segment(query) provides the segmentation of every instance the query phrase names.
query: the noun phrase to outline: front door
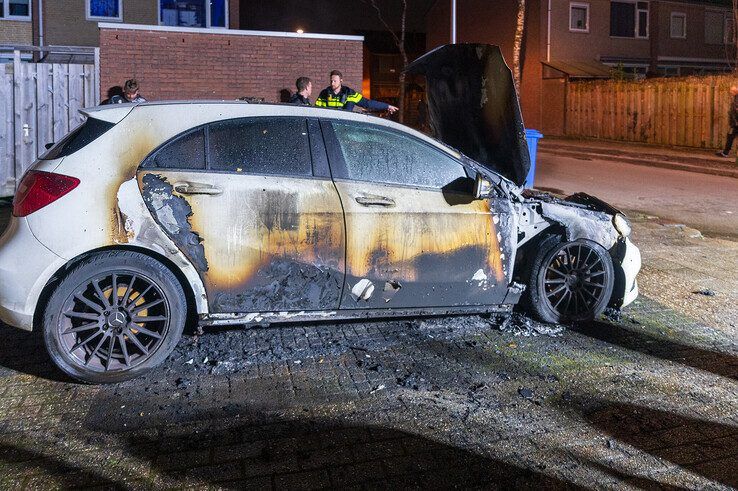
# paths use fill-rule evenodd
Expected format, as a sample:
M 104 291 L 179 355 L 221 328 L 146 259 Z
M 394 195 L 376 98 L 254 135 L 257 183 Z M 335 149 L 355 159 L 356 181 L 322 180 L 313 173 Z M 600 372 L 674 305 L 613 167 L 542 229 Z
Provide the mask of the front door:
M 339 198 L 327 170 L 325 152 L 317 123 L 303 118 L 272 118 L 231 119 L 203 126 L 170 142 L 146 160 L 138 177 L 144 200 L 161 227 L 200 272 L 206 288 L 210 311 L 214 313 L 288 311 L 337 309 L 344 278 L 343 274 L 345 245 L 343 215 Z
M 378 125 L 332 121 L 323 123 L 333 175 L 345 210 L 347 240 L 346 281 L 340 306 L 344 309 L 382 308 L 446 307 L 497 304 L 502 302 L 507 290 L 505 260 L 500 250 L 500 242 L 491 201 L 473 199 L 473 182 L 459 160 L 419 138 Z

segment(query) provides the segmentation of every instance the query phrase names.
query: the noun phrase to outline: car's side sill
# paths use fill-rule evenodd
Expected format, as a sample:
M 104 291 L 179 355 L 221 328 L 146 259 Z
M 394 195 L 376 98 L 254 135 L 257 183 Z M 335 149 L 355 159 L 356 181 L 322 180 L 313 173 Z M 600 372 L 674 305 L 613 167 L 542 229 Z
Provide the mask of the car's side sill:
M 438 316 L 468 314 L 508 314 L 512 311 L 513 305 L 498 305 L 494 306 L 476 306 L 409 309 L 370 309 L 318 311 L 275 312 L 241 313 L 221 313 L 200 315 L 200 325 L 205 326 L 228 325 L 262 325 L 275 323 L 338 320 L 395 318 L 403 317 Z

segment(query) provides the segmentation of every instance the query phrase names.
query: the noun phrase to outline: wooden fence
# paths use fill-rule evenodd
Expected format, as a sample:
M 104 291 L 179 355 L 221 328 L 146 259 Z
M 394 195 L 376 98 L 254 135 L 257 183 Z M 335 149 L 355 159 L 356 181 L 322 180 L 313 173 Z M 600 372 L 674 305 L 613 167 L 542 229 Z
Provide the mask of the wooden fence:
M 56 142 L 84 120 L 78 109 L 99 105 L 99 75 L 96 65 L 28 63 L 21 62 L 20 53 L 16 51 L 14 63 L 2 65 L 0 85 L 0 115 L 3 119 L 0 125 L 0 197 L 12 195 L 23 173 L 45 149 L 47 143 Z
M 734 76 L 722 75 L 718 76 L 655 79 L 639 81 L 615 81 L 573 82 L 568 84 L 566 108 L 566 134 L 572 136 L 598 138 L 655 144 L 717 149 L 723 146 L 729 129 L 728 114 L 730 100 L 729 87 L 738 81 Z

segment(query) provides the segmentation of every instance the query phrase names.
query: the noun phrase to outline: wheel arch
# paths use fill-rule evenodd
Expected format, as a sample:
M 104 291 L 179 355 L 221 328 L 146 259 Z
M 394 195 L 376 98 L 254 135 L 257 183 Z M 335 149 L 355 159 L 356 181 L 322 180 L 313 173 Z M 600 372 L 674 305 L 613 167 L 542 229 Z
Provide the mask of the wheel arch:
M 525 279 L 530 272 L 536 254 L 541 245 L 552 237 L 559 237 L 561 241 L 566 240 L 566 231 L 565 227 L 557 223 L 556 222 L 544 229 L 521 246 L 516 252 L 515 262 L 513 266 L 513 277 L 516 281 L 526 283 Z
M 33 318 L 33 330 L 40 330 L 43 314 L 51 294 L 55 287 L 76 264 L 93 254 L 114 251 L 131 251 L 143 254 L 161 263 L 174 274 L 183 289 L 187 303 L 187 321 L 186 330 L 196 327 L 199 313 L 207 313 L 207 299 L 203 296 L 200 303 L 192 286 L 186 275 L 172 260 L 157 252 L 147 248 L 134 245 L 111 245 L 89 250 L 71 259 L 54 273 L 43 288 L 36 305 Z M 206 310 L 201 310 L 204 304 Z

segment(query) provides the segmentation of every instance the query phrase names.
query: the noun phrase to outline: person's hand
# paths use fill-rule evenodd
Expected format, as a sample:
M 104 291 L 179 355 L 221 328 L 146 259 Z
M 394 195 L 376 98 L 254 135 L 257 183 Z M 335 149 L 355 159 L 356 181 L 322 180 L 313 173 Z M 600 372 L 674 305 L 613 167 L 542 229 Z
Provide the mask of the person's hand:
M 397 110 L 398 112 L 398 107 L 390 105 L 389 105 L 387 110 L 390 114 L 394 114 Z

